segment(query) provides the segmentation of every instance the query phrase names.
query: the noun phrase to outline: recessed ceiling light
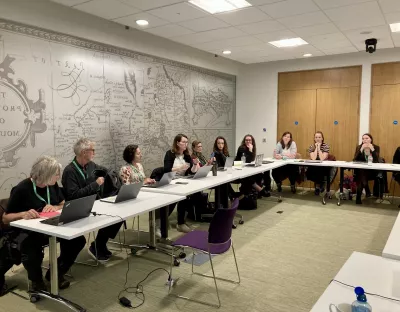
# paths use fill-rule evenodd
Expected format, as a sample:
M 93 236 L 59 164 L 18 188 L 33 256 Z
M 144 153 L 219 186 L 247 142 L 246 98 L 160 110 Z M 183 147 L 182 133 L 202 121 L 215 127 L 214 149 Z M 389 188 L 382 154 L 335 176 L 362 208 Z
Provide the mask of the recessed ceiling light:
M 232 54 L 231 53 L 231 51 L 229 50 L 224 50 L 222 53 L 226 55 Z
M 136 23 L 137 25 L 142 26 L 146 26 L 150 23 L 146 20 L 137 20 Z
M 194 5 L 212 14 L 230 11 L 247 7 L 251 6 L 252 5 L 248 2 L 244 0 L 190 0 L 189 2 Z
M 308 44 L 307 42 L 302 39 L 298 37 L 298 38 L 283 39 L 283 40 L 268 42 L 271 44 L 279 48 L 292 47 L 294 47 Z
M 313 55 L 309 53 L 306 54 L 304 54 L 303 57 L 310 57 Z
M 400 32 L 400 23 L 392 23 L 394 24 L 390 24 L 391 31 L 394 32 Z

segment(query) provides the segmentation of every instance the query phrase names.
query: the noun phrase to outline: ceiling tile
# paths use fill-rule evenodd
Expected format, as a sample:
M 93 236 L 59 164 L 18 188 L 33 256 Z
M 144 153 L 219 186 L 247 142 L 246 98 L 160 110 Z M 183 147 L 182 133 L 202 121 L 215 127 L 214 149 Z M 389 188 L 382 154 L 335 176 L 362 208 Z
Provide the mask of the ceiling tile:
M 374 1 L 375 2 L 370 2 L 353 5 L 349 6 L 326 10 L 325 12 L 332 21 L 342 30 L 358 29 L 359 28 L 377 26 L 383 25 L 386 23 L 384 18 L 379 7 L 378 3 Z
M 190 30 L 181 26 L 174 24 L 168 24 L 170 25 L 166 25 L 145 30 L 146 32 L 151 33 L 155 35 L 167 38 L 178 36 L 185 35 L 193 33 L 194 32 Z
M 72 6 L 83 3 L 89 1 L 87 0 L 50 0 L 53 2 L 59 3 L 66 6 Z
M 315 3 L 322 9 L 327 9 L 345 6 L 372 1 L 370 0 L 314 0 Z
M 249 34 L 257 34 L 276 31 L 286 29 L 284 28 L 287 28 L 278 22 L 273 20 L 269 20 L 267 21 L 263 21 L 255 23 L 237 26 L 237 28 L 238 28 L 245 32 Z
M 395 23 L 399 23 L 400 21 L 400 12 L 395 12 L 391 13 L 385 14 L 385 18 L 388 24 Z
M 156 16 L 169 21 L 170 22 L 175 23 L 211 15 L 199 9 L 194 6 L 189 4 L 188 2 L 184 2 L 163 7 L 147 11 L 149 13 Z
M 400 11 L 400 1 L 398 0 L 379 0 L 379 3 L 383 13 L 389 13 L 396 12 Z
M 243 37 L 238 37 L 222 40 L 215 41 L 192 45 L 192 46 L 200 49 L 205 50 L 223 49 L 231 47 L 238 47 L 245 46 L 249 45 L 262 44 L 261 40 L 257 38 L 249 36 L 245 36 Z
M 139 13 L 119 18 L 114 20 L 115 22 L 135 28 L 142 30 L 160 26 L 168 24 L 168 22 L 145 12 L 141 12 Z M 140 26 L 136 24 L 136 21 L 140 19 L 148 20 L 149 24 L 150 25 L 144 26 Z
M 283 0 L 245 0 L 250 3 L 254 6 L 256 6 L 268 4 L 274 3 L 282 1 L 285 1 Z
M 239 10 L 217 14 L 213 15 L 216 17 L 221 20 L 222 20 L 227 23 L 233 25 L 237 25 L 248 24 L 253 22 L 257 22 L 265 20 L 271 19 L 269 16 L 257 8 L 253 7 L 249 7 L 251 8 L 246 8 Z
M 322 49 L 322 53 L 323 51 L 326 55 L 341 54 L 349 53 L 358 52 L 358 51 L 355 47 L 351 46 L 347 47 L 346 47 L 330 49 L 326 50 Z
M 176 37 L 172 37 L 171 40 L 186 44 L 191 45 L 219 40 L 232 38 L 236 37 L 245 36 L 246 34 L 240 30 L 233 27 L 225 28 L 214 30 L 202 32 L 186 35 Z
M 325 50 L 343 47 L 347 47 L 352 46 L 352 43 L 340 32 L 336 33 L 313 36 L 308 38 L 308 42 L 314 46 L 319 49 L 325 49 Z
M 148 10 L 173 4 L 181 2 L 185 2 L 182 0 L 161 0 L 163 1 L 157 0 L 120 0 L 123 2 L 127 4 L 142 10 Z
M 329 20 L 323 12 L 319 11 L 317 12 L 307 13 L 305 14 L 288 17 L 280 19 L 278 19 L 278 21 L 287 27 L 292 29 L 294 28 L 298 28 L 308 26 L 321 24 L 330 22 Z
M 312 36 L 320 35 L 325 34 L 334 33 L 339 31 L 337 27 L 332 23 L 325 23 L 327 24 L 322 24 L 304 27 L 292 29 L 291 30 L 304 39 L 305 38 Z
M 395 47 L 400 47 L 400 33 L 392 33 L 392 37 L 395 45 Z
M 273 53 L 278 51 L 279 49 L 267 43 L 262 43 L 264 44 L 247 45 L 240 48 L 244 52 L 250 52 L 263 51 L 267 51 L 267 53 Z
M 297 35 L 291 31 L 287 30 L 281 30 L 283 31 L 272 32 L 268 33 L 260 34 L 255 35 L 255 36 L 265 42 L 275 41 L 285 39 L 293 38 L 297 37 Z
M 289 0 L 275 3 L 262 6 L 260 6 L 260 9 L 267 13 L 270 16 L 277 19 L 278 18 L 286 17 L 311 12 L 319 11 L 319 9 L 312 0 Z
M 280 55 L 273 55 L 267 56 L 263 58 L 260 58 L 258 62 L 269 62 L 274 61 L 287 60 L 294 59 L 295 57 L 287 55 L 282 54 Z
M 346 36 L 353 44 L 357 49 L 361 51 L 365 50 L 365 40 L 370 38 L 374 38 L 378 39 L 377 49 L 393 47 L 393 43 L 391 37 L 391 33 L 388 25 L 383 26 L 369 28 L 357 29 L 359 30 L 345 31 L 344 33 Z M 372 32 L 369 34 L 360 34 L 364 31 Z
M 136 13 L 141 11 L 137 9 L 116 0 L 93 0 L 91 1 L 74 6 L 74 8 L 87 13 L 101 17 L 107 19 L 112 19 Z
M 208 16 L 200 18 L 197 19 L 180 22 L 179 25 L 192 30 L 196 32 L 211 30 L 225 27 L 229 27 L 230 25 L 212 16 Z

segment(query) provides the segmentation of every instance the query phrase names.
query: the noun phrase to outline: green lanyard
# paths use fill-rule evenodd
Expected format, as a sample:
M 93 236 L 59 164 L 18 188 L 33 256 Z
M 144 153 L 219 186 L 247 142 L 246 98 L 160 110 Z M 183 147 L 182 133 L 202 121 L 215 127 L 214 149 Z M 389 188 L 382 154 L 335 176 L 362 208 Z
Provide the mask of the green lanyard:
M 47 203 L 45 199 L 38 194 L 36 189 L 36 185 L 35 181 L 32 180 L 33 186 L 33 188 L 34 192 L 38 199 L 42 200 L 43 201 L 49 205 L 50 205 L 50 197 L 49 188 L 47 185 Z
M 87 174 L 86 176 L 80 168 L 75 161 L 74 159 L 72 162 L 75 166 L 76 168 L 83 178 L 85 181 L 87 178 Z

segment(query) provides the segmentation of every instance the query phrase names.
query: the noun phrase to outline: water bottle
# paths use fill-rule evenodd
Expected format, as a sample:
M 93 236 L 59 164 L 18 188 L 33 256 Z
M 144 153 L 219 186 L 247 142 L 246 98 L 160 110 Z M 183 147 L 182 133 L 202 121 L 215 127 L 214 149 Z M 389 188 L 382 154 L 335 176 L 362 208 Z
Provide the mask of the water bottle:
M 368 304 L 366 296 L 363 288 L 361 287 L 356 287 L 355 289 L 355 293 L 357 297 L 357 300 L 352 303 L 352 312 L 372 312 L 372 307 Z
M 242 167 L 244 167 L 246 162 L 246 157 L 244 153 L 243 152 L 241 159 Z
M 212 166 L 212 174 L 213 176 L 217 176 L 217 162 L 215 161 L 213 161 Z
M 368 165 L 371 166 L 372 166 L 373 160 L 373 159 L 372 155 L 369 155 L 368 158 Z

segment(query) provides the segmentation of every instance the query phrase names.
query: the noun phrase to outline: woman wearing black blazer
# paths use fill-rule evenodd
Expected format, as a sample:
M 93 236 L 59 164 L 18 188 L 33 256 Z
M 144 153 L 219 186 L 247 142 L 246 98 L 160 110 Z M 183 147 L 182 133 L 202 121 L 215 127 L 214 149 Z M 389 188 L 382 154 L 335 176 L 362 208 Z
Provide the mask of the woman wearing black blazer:
M 176 172 L 176 176 L 184 176 L 190 173 L 195 173 L 200 167 L 198 159 L 192 159 L 187 148 L 188 143 L 188 139 L 186 135 L 182 134 L 178 134 L 174 139 L 173 144 L 171 149 L 166 152 L 164 159 L 164 173 L 172 172 Z M 181 232 L 187 233 L 191 231 L 190 227 L 185 224 L 185 218 L 186 210 L 189 209 L 199 196 L 202 196 L 200 192 L 192 195 L 185 200 L 179 202 L 177 210 L 178 216 L 177 230 Z M 175 204 L 169 206 L 169 213 L 171 214 L 175 206 Z
M 373 144 L 373 138 L 371 134 L 367 133 L 362 136 L 362 142 L 356 149 L 353 161 L 368 162 L 368 157 L 371 155 L 373 159 L 373 163 L 379 163 L 379 154 L 380 150 L 379 146 Z M 361 199 L 362 191 L 365 187 L 367 196 L 370 196 L 370 191 L 368 185 L 368 180 L 375 180 L 377 174 L 375 170 L 354 169 L 356 178 L 357 188 L 356 204 L 362 204 Z

